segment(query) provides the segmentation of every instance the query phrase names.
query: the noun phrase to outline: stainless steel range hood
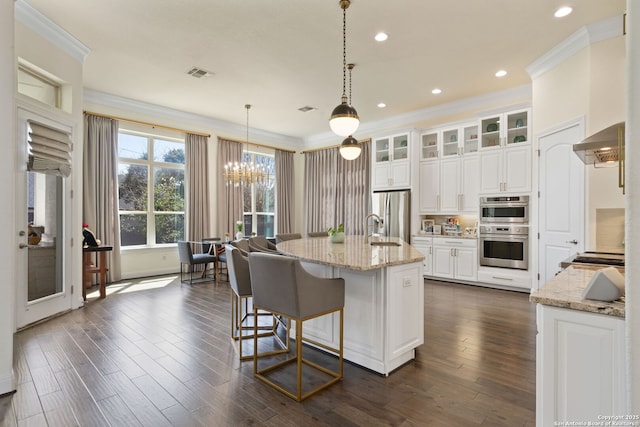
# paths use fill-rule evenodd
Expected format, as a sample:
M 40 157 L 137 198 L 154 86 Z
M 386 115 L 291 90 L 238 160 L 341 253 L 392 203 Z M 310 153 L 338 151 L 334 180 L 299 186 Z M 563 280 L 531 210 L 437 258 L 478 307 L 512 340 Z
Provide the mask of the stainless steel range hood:
M 586 164 L 597 164 L 618 162 L 621 153 L 624 149 L 624 136 L 625 122 L 621 122 L 610 126 L 590 136 L 581 142 L 573 145 L 573 150 L 581 159 Z

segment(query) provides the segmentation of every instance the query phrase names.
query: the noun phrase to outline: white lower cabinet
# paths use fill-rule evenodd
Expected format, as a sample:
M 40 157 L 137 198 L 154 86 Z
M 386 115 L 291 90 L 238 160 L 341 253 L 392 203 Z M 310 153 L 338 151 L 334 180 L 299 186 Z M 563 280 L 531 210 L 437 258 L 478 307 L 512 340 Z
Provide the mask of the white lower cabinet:
M 605 416 L 628 416 L 625 389 L 625 332 L 624 319 L 607 315 L 560 308 L 538 304 L 537 308 L 536 399 L 536 426 L 541 427 L 560 425 L 569 425 L 568 422 L 583 423 L 578 425 L 637 425 L 638 419 L 618 419 L 617 422 L 631 422 L 635 424 L 606 424 Z
M 418 235 L 412 237 L 412 246 L 424 255 L 423 266 L 423 276 L 432 276 L 433 256 L 433 250 L 432 237 Z
M 462 280 L 465 281 L 477 281 L 478 259 L 477 239 L 433 237 L 433 245 L 432 276 L 436 277 Z

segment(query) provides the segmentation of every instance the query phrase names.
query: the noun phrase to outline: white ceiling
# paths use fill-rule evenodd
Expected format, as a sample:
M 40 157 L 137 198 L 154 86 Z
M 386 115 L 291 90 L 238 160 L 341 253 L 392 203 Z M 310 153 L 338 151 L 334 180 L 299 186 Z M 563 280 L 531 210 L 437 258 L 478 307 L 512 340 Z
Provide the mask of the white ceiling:
M 84 66 L 84 87 L 88 89 L 241 124 L 246 120 L 245 104 L 251 104 L 250 127 L 303 139 L 329 132 L 328 120 L 342 93 L 342 13 L 337 0 L 44 0 L 26 0 L 30 4 L 91 49 Z M 585 25 L 623 13 L 626 0 L 353 0 L 347 14 L 347 61 L 356 64 L 353 74 L 353 103 L 363 123 L 375 122 L 417 110 L 530 83 L 525 67 Z M 554 9 L 568 3 L 575 9 L 567 18 L 553 18 Z M 211 77 L 196 79 L 186 74 L 194 66 L 213 72 Z M 386 31 L 390 38 L 384 43 L 375 42 L 373 36 L 379 31 Z M 500 80 L 493 75 L 499 69 L 507 69 L 508 75 Z M 301 113 L 297 109 L 306 105 L 316 107 L 316 111 Z M 436 86 L 444 92 L 437 96 L 430 94 Z M 383 110 L 375 106 L 382 101 L 388 105 Z

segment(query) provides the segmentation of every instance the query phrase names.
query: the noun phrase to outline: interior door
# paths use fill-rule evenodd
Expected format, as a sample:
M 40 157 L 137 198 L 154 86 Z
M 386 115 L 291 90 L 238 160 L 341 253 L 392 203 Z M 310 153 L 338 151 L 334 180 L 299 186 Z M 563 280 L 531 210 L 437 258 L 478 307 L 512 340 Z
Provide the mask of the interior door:
M 540 138 L 539 187 L 540 192 L 539 205 L 539 263 L 538 267 L 540 275 L 538 285 L 542 285 L 560 271 L 559 263 L 573 254 L 584 250 L 584 184 L 585 174 L 584 165 L 572 149 L 572 145 L 580 141 L 583 135 L 582 124 L 575 124 Z
M 71 309 L 71 299 L 65 271 L 65 249 L 66 217 L 65 196 L 66 178 L 41 171 L 29 170 L 28 163 L 29 150 L 27 142 L 29 126 L 27 120 L 31 120 L 46 126 L 65 132 L 70 133 L 70 128 L 58 122 L 28 111 L 18 109 L 18 146 L 16 188 L 16 226 L 19 237 L 17 274 L 16 293 L 16 326 L 19 328 Z

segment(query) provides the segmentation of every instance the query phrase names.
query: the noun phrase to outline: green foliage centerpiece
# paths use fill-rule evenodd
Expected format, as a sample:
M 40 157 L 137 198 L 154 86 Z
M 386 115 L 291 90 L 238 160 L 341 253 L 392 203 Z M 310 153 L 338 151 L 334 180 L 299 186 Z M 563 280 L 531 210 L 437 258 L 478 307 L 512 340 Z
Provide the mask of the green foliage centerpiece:
M 344 231 L 344 227 L 342 223 L 336 228 L 338 229 L 330 228 L 327 231 L 327 232 L 329 236 L 329 241 L 332 243 L 343 243 L 345 238 Z

